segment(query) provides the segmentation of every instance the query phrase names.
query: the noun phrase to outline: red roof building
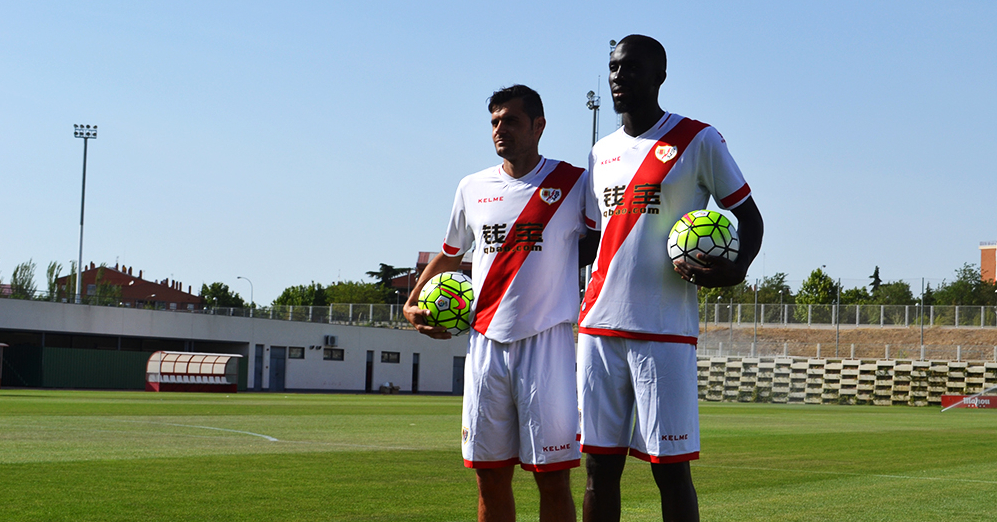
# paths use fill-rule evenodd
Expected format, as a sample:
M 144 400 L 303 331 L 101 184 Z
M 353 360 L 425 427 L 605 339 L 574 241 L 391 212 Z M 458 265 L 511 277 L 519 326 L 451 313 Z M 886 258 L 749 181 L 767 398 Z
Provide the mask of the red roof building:
M 137 277 L 133 275 L 133 267 L 118 266 L 110 267 L 97 267 L 92 263 L 82 272 L 81 287 L 82 299 L 84 303 L 101 304 L 111 304 L 128 307 L 179 310 L 198 310 L 204 308 L 203 298 L 192 293 L 192 289 L 189 285 L 187 291 L 183 291 L 182 283 L 166 279 L 159 281 L 144 280 L 141 269 Z M 75 297 L 75 280 L 69 288 L 71 275 L 57 279 L 58 297 L 66 301 L 73 301 Z
M 403 301 L 407 299 L 411 290 L 415 285 L 418 279 L 430 261 L 436 256 L 438 252 L 419 252 L 415 269 L 416 270 L 396 277 L 391 280 L 391 287 L 397 290 L 400 298 Z M 471 261 L 471 253 L 469 250 L 463 258 L 460 267 L 461 272 L 470 277 L 472 264 Z

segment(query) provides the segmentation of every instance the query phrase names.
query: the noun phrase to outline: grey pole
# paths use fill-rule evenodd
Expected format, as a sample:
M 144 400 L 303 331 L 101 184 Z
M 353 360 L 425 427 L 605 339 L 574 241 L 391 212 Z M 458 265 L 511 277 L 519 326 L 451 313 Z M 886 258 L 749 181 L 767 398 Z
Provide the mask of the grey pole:
M 251 294 L 250 313 L 250 317 L 253 317 L 253 309 L 252 305 L 255 301 L 254 300 L 254 288 L 253 284 L 251 280 L 245 277 L 241 276 L 237 276 L 237 279 L 243 279 L 247 281 L 251 286 Z
M 84 219 L 85 192 L 86 182 L 87 145 L 88 139 L 97 139 L 97 126 L 79 124 L 74 126 L 74 137 L 84 139 L 84 147 L 82 177 L 81 206 L 80 232 L 79 251 L 76 280 L 76 304 L 82 303 L 81 284 L 83 266 L 82 262 Z

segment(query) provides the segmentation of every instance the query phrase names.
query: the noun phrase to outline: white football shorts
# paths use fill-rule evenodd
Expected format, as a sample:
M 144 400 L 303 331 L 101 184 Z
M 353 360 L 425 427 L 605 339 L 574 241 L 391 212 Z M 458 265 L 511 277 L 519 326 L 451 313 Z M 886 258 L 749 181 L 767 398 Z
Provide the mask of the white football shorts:
M 571 323 L 562 323 L 534 336 L 507 344 L 492 341 L 472 329 L 466 360 L 462 423 L 462 452 L 466 468 L 496 468 L 519 464 L 528 471 L 556 471 L 580 466 L 580 453 L 576 437 L 578 430 L 577 402 L 575 384 L 575 347 Z
M 688 344 L 638 340 L 628 338 L 579 334 L 577 383 L 579 396 L 580 426 L 580 448 L 583 453 L 630 455 L 652 463 L 673 463 L 698 459 L 700 448 L 696 354 L 695 346 Z

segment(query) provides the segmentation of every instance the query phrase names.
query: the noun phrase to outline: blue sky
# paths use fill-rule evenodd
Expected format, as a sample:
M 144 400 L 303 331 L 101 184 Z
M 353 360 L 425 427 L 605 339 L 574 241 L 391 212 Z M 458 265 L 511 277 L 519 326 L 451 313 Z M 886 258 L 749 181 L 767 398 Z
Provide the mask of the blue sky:
M 660 99 L 665 109 L 711 123 L 722 132 L 750 184 L 767 225 L 764 245 L 748 276 L 751 280 L 785 271 L 794 287 L 820 265 L 847 287 L 865 285 L 877 264 L 885 281 L 909 280 L 917 292 L 922 276 L 935 286 L 965 263 L 979 264 L 979 242 L 996 240 L 997 143 L 997 4 L 986 2 L 526 2 L 358 2 L 192 2 L 92 2 L 9 2 L 0 21 L 0 174 L 0 278 L 7 282 L 15 265 L 33 258 L 42 288 L 46 264 L 55 259 L 67 267 L 78 254 L 82 142 L 71 135 L 74 122 L 100 126 L 88 153 L 84 262 L 132 265 L 149 279 L 171 278 L 195 287 L 220 280 L 248 299 L 252 280 L 255 300 L 266 305 L 290 285 L 360 279 L 380 263 L 413 267 L 418 251 L 438 251 L 456 185 L 463 176 L 499 162 L 490 141 L 485 99 L 498 87 L 525 82 L 543 95 L 548 123 L 540 152 L 584 166 L 591 138 L 591 112 L 584 106 L 589 89 L 606 94 L 608 41 L 639 32 L 660 39 L 669 53 L 669 72 Z M 616 129 L 609 96 L 604 96 L 600 136 Z

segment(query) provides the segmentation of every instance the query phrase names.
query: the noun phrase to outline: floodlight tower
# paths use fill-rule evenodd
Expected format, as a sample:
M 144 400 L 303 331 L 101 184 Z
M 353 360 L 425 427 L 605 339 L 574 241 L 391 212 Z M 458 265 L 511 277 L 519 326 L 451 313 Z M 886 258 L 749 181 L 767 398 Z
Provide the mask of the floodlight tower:
M 84 139 L 83 165 L 82 174 L 81 208 L 80 231 L 79 253 L 76 278 L 76 303 L 78 304 L 82 302 L 81 292 L 83 239 L 84 221 L 85 190 L 86 184 L 86 169 L 87 147 L 88 139 L 97 139 L 97 125 L 74 124 L 74 137 Z
M 599 110 L 601 103 L 600 97 L 595 92 L 590 90 L 587 94 L 587 102 L 586 104 L 587 108 L 593 111 L 592 145 L 594 146 L 598 138 L 598 120 Z

